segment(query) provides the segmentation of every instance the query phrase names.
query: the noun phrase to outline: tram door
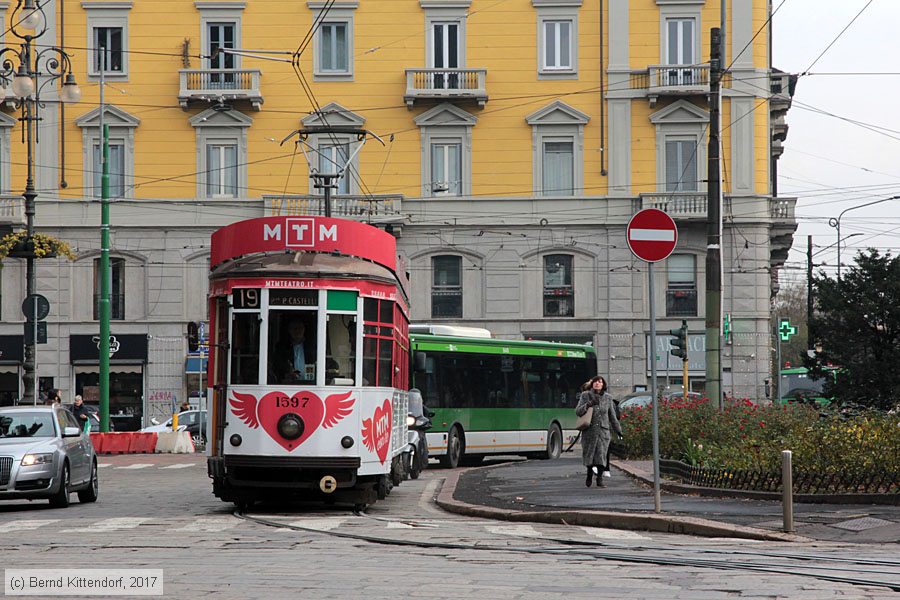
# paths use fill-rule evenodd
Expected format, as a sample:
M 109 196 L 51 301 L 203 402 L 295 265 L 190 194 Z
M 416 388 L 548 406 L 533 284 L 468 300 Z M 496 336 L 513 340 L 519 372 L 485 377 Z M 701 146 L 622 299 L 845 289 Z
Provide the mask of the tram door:
M 227 386 L 228 336 L 228 302 L 226 297 L 217 297 L 215 301 L 214 311 L 215 317 L 215 329 L 211 346 L 214 358 L 210 363 L 213 386 L 211 420 L 213 430 L 209 433 L 213 455 L 223 455 L 223 436 L 225 425 Z

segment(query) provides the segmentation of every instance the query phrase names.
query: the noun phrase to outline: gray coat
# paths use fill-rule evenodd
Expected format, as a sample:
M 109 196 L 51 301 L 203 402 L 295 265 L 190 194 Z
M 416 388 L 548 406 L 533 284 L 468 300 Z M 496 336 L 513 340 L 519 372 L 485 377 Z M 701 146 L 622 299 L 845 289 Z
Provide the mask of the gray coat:
M 586 391 L 581 393 L 576 409 L 576 416 L 583 416 L 590 406 L 594 407 L 591 424 L 589 428 L 583 431 L 581 443 L 583 452 L 583 464 L 588 467 L 606 465 L 606 459 L 608 448 L 612 438 L 611 429 L 621 436 L 622 430 L 616 415 L 616 411 L 614 401 L 608 393 L 598 394 L 592 391 Z

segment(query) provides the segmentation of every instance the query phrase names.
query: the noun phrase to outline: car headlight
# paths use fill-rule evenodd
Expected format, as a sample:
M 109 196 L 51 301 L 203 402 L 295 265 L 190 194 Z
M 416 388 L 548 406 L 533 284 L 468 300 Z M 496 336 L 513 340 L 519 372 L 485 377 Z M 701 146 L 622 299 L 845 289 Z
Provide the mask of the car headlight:
M 21 461 L 21 466 L 29 466 L 43 464 L 52 464 L 53 460 L 53 453 L 42 453 L 40 454 L 26 454 Z

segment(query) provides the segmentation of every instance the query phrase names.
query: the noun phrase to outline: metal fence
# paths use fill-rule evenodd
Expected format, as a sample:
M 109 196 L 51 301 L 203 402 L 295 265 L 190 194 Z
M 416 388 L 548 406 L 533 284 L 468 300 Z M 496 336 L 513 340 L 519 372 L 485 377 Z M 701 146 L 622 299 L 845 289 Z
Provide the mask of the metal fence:
M 780 471 L 747 470 L 724 468 L 720 469 L 692 466 L 677 460 L 660 460 L 660 473 L 678 478 L 684 483 L 701 487 L 735 490 L 778 492 L 782 491 L 782 479 Z M 894 473 L 883 470 L 824 474 L 796 469 L 793 473 L 793 492 L 800 494 L 879 493 L 884 494 L 900 494 L 900 473 Z

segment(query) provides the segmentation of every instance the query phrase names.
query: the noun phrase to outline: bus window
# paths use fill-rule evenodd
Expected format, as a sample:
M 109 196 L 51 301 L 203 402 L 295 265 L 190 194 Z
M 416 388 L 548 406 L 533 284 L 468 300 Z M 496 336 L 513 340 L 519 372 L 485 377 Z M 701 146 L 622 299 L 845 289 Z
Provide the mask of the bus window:
M 260 322 L 259 313 L 253 312 L 251 313 L 232 313 L 232 329 L 230 383 L 238 385 L 258 385 L 259 373 Z
M 269 385 L 284 384 L 315 383 L 316 374 L 316 352 L 317 312 L 304 310 L 269 310 L 268 349 L 268 381 Z
M 356 337 L 356 316 L 348 314 L 329 314 L 327 318 L 326 335 L 326 385 L 354 385 L 356 362 L 356 353 L 355 349 Z

